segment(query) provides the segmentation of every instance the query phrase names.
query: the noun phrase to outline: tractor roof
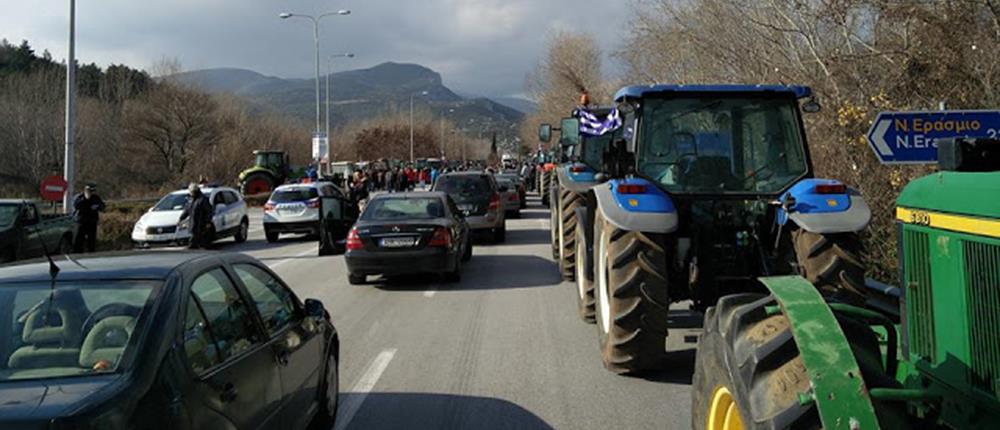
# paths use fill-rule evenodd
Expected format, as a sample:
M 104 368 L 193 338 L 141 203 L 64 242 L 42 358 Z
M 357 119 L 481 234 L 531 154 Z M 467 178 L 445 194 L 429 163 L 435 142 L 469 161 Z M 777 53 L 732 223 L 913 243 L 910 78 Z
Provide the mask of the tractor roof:
M 1000 172 L 939 172 L 913 180 L 907 184 L 897 199 L 897 205 L 908 208 L 936 211 L 987 218 L 1000 218 L 1000 199 L 995 198 L 1000 178 Z
M 615 94 L 614 101 L 620 102 L 627 98 L 640 98 L 654 94 L 663 93 L 783 93 L 792 94 L 798 99 L 812 96 L 811 88 L 804 86 L 766 85 L 742 85 L 728 84 L 706 85 L 668 85 L 660 84 L 658 85 L 632 86 L 624 87 Z

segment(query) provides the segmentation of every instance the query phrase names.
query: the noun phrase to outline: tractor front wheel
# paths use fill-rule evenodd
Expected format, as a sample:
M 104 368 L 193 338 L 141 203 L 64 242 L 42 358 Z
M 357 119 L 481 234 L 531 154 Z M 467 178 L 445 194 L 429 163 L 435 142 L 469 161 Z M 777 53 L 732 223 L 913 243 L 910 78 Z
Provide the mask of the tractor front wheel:
M 276 180 L 271 176 L 262 172 L 257 172 L 249 175 L 244 179 L 241 188 L 242 195 L 248 196 L 269 193 L 276 187 Z

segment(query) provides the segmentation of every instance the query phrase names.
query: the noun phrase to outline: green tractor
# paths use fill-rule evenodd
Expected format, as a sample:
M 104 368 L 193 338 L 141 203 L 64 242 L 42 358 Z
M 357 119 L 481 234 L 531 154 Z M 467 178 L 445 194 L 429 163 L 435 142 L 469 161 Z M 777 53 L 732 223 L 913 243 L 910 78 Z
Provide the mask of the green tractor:
M 239 180 L 241 191 L 244 195 L 254 195 L 268 193 L 272 191 L 279 185 L 283 184 L 292 176 L 293 170 L 290 165 L 288 154 L 283 151 L 272 150 L 272 151 L 258 150 L 253 152 L 256 164 L 240 173 Z
M 897 200 L 896 218 L 901 270 L 898 316 L 865 306 L 849 305 L 824 299 L 810 283 L 798 276 L 761 278 L 770 294 L 739 294 L 722 297 L 705 315 L 705 332 L 699 342 L 693 386 L 693 428 L 698 429 L 902 429 L 915 428 L 1000 429 L 1000 194 L 1000 140 L 960 139 L 938 142 L 939 171 L 908 183 Z

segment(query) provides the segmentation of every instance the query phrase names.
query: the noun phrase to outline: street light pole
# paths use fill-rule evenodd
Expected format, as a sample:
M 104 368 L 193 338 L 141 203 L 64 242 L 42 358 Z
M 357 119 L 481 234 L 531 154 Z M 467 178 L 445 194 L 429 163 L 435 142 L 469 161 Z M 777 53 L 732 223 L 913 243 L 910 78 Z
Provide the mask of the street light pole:
M 350 10 L 341 10 L 334 13 L 328 13 L 317 16 L 288 13 L 282 13 L 278 16 L 283 19 L 293 18 L 304 18 L 308 19 L 312 22 L 314 29 L 315 67 L 315 131 L 314 138 L 322 134 L 321 123 L 321 117 L 320 76 L 320 45 L 319 24 L 322 19 L 326 17 L 338 15 L 350 15 Z
M 409 120 L 410 135 L 409 139 L 410 155 L 410 161 L 412 164 L 415 160 L 414 153 L 414 96 L 417 94 L 411 94 L 409 102 L 410 102 L 410 116 Z M 425 96 L 429 93 L 427 91 L 422 91 L 419 95 Z
M 69 0 L 69 41 L 66 78 L 65 133 L 64 175 L 67 185 L 63 199 L 63 211 L 68 214 L 72 208 L 73 188 L 75 177 L 74 164 L 75 150 L 74 152 L 75 105 L 76 88 L 75 67 L 75 0 Z
M 331 84 L 330 80 L 333 73 L 333 58 L 352 58 L 356 55 L 352 53 L 342 53 L 330 57 L 330 67 L 329 74 L 326 75 L 326 126 L 325 128 L 328 141 L 329 154 L 328 161 L 328 170 L 332 170 L 332 160 L 333 156 L 332 143 L 330 140 L 330 122 L 331 102 L 330 98 Z

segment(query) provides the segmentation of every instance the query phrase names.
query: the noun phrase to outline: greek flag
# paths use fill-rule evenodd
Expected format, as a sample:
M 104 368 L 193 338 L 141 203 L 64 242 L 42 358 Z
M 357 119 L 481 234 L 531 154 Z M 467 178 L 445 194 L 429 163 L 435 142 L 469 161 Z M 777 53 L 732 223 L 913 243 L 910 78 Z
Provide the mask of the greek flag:
M 600 118 L 596 115 L 584 109 L 578 109 L 575 114 L 579 120 L 580 126 L 580 132 L 586 134 L 594 136 L 601 136 L 618 129 L 622 126 L 622 120 L 616 107 L 604 118 Z

